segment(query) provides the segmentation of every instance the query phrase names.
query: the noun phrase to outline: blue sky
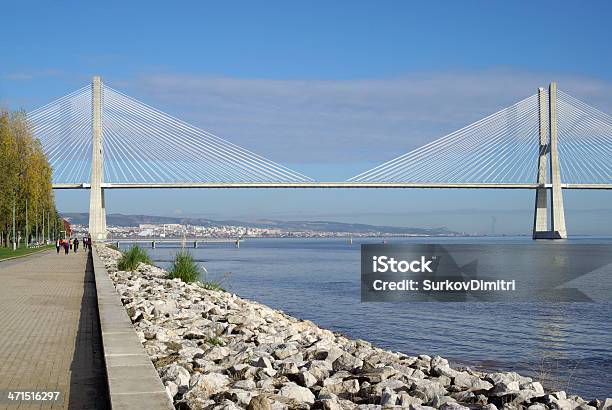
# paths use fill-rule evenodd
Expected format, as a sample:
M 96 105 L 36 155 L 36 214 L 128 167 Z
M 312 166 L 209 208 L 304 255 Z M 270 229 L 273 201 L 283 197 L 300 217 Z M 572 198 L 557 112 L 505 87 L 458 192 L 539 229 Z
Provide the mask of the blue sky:
M 220 136 L 316 178 L 341 180 L 410 150 L 534 93 L 537 87 L 555 79 L 564 90 L 606 112 L 612 113 L 612 54 L 610 49 L 612 6 L 609 2 L 449 2 L 181 2 L 180 6 L 162 2 L 23 2 L 4 3 L 0 28 L 0 104 L 12 108 L 32 109 L 87 84 L 93 74 L 100 74 L 109 85 Z M 324 191 L 140 191 L 108 193 L 109 212 L 198 215 L 222 218 L 329 219 L 414 226 L 448 226 L 452 229 L 487 232 L 495 216 L 497 232 L 526 232 L 530 230 L 533 192 L 454 191 Z M 610 193 L 567 193 L 569 227 L 573 232 L 612 233 Z M 67 211 L 87 211 L 87 193 L 57 193 L 60 208 Z

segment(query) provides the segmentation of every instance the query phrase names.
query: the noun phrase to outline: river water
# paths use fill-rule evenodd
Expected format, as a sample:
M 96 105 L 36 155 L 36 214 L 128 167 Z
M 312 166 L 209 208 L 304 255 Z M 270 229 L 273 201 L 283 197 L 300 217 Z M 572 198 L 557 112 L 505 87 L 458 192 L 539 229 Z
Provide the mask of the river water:
M 612 397 L 612 303 L 444 303 L 436 302 L 360 303 L 360 243 L 381 243 L 378 239 L 359 239 L 349 244 L 347 239 L 248 239 L 237 249 L 231 244 L 206 244 L 197 249 L 190 249 L 196 260 L 206 268 L 208 280 L 222 281 L 226 289 L 248 299 L 255 300 L 299 318 L 311 320 L 321 326 L 351 337 L 367 340 L 380 347 L 410 354 L 442 355 L 457 365 L 466 365 L 485 370 L 515 371 L 544 381 L 545 387 L 565 390 L 588 399 Z M 389 239 L 388 243 L 532 243 L 536 246 L 551 246 L 532 242 L 525 238 L 413 238 L 409 239 Z M 159 247 L 148 251 L 158 266 L 167 268 L 178 249 Z M 612 244 L 611 238 L 578 238 L 571 241 L 578 243 Z

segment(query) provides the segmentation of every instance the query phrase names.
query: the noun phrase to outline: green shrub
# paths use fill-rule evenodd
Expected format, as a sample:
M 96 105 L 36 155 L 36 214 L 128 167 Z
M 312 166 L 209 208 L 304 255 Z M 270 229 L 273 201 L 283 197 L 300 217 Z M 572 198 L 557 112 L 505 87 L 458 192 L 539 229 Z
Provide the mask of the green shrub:
M 205 267 L 203 265 L 202 267 L 204 271 L 204 276 L 203 280 L 198 283 L 203 289 L 214 291 L 226 292 L 226 290 L 223 286 L 223 283 L 231 276 L 231 272 L 225 272 L 221 280 L 213 281 L 208 281 L 208 273 Z
M 205 282 L 200 282 L 199 285 L 206 290 L 219 291 L 225 292 L 226 291 L 222 286 L 220 282 L 204 281 Z
M 200 270 L 189 251 L 184 250 L 178 252 L 175 256 L 171 269 L 169 272 L 168 277 L 171 279 L 178 278 L 187 283 L 197 281 L 200 275 Z
M 206 343 L 207 343 L 214 346 L 223 346 L 224 344 L 223 340 L 221 338 L 217 337 L 213 337 L 206 339 Z
M 132 271 L 136 269 L 140 263 L 152 264 L 152 263 L 146 251 L 138 246 L 133 246 L 128 250 L 124 252 L 117 265 L 119 270 Z

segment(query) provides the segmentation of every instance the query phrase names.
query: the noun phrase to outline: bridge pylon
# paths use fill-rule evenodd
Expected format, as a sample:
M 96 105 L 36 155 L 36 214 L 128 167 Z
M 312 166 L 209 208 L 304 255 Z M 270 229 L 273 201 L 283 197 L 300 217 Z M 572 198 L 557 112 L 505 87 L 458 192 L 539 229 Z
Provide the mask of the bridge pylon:
M 103 147 L 102 118 L 102 82 L 100 76 L 94 76 L 92 82 L 92 154 L 90 188 L 89 230 L 92 240 L 98 241 L 107 239 L 106 214 L 105 209 L 104 192 L 102 185 L 104 178 Z
M 539 88 L 538 94 L 539 108 L 539 149 L 537 182 L 539 186 L 536 190 L 533 235 L 533 239 L 566 239 L 567 235 L 562 191 L 558 150 L 557 96 L 557 82 L 550 82 L 548 94 L 544 88 Z M 548 197 L 550 188 L 550 202 Z

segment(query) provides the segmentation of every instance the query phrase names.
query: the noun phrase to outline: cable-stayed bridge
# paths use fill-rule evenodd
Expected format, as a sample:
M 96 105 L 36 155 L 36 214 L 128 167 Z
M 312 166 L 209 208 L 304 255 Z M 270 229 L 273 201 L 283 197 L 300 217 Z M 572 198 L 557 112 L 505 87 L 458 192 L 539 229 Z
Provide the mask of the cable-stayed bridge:
M 40 140 L 53 168 L 53 187 L 57 189 L 90 189 L 90 232 L 96 240 L 106 239 L 105 189 L 148 188 L 415 188 L 534 189 L 536 193 L 533 238 L 567 238 L 562 193 L 563 189 L 612 189 L 612 117 L 557 89 L 556 83 L 551 83 L 548 89 L 540 88 L 537 93 L 465 127 L 345 181 L 337 182 L 317 181 L 165 113 L 103 84 L 99 77 L 94 77 L 91 84 L 28 113 L 36 137 Z

